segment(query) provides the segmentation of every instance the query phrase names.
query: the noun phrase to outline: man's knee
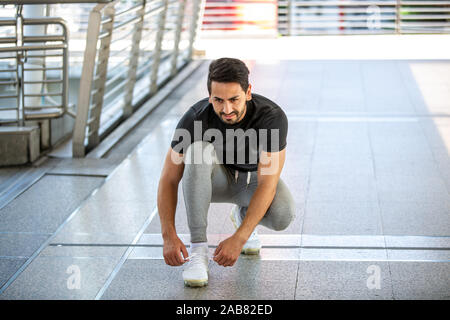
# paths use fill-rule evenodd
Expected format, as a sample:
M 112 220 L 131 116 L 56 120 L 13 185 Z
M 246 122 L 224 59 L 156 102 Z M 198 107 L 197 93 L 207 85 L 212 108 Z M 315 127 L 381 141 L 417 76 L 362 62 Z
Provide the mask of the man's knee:
M 295 212 L 295 205 L 291 202 L 289 205 L 279 209 L 282 210 L 277 215 L 276 214 L 277 218 L 272 220 L 272 229 L 276 231 L 282 231 L 288 228 L 288 227 L 296 217 Z
M 283 181 L 280 180 L 277 187 L 277 193 L 270 207 L 268 212 L 271 217 L 271 228 L 276 231 L 281 231 L 286 229 L 296 217 L 296 207 L 295 202 L 288 188 Z
M 186 153 L 184 160 L 184 164 L 211 164 L 215 163 L 216 159 L 216 155 L 214 147 L 212 143 L 204 141 L 195 141 L 187 148 Z

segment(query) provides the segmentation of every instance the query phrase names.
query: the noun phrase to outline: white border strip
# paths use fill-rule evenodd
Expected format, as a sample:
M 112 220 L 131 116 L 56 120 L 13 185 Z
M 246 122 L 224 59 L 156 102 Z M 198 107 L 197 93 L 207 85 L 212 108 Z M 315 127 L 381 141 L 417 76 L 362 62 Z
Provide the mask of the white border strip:
M 351 236 L 329 235 L 259 234 L 262 245 L 260 256 L 251 257 L 241 256 L 241 258 L 263 260 L 294 261 L 372 261 L 435 262 L 450 262 L 450 237 L 417 236 L 349 235 Z M 127 259 L 140 260 L 162 260 L 162 239 L 161 234 L 144 234 L 133 252 Z M 229 235 L 225 234 L 210 234 L 209 248 L 212 248 Z M 180 239 L 187 239 L 189 234 L 179 234 Z

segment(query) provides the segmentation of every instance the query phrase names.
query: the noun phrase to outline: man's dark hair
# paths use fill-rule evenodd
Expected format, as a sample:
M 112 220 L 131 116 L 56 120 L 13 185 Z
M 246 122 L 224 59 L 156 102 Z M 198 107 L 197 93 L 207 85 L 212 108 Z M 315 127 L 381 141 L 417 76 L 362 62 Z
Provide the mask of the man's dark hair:
M 207 84 L 209 95 L 211 95 L 211 85 L 212 81 L 220 82 L 224 83 L 228 83 L 232 82 L 239 83 L 244 92 L 247 92 L 249 85 L 248 74 L 249 76 L 249 71 L 245 63 L 238 59 L 230 58 L 220 58 L 212 61 L 209 67 L 209 71 Z

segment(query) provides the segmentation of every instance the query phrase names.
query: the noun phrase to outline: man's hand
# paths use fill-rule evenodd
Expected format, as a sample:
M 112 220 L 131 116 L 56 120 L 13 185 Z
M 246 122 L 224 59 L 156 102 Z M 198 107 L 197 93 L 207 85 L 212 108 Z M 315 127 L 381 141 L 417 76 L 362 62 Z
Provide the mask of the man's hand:
M 240 254 L 245 243 L 246 242 L 235 234 L 220 243 L 216 249 L 214 253 L 214 261 L 221 265 L 225 267 L 229 266 L 233 266 L 237 260 Z
M 185 259 L 188 257 L 188 253 L 184 243 L 180 240 L 178 236 L 168 239 L 164 239 L 163 254 L 165 263 L 171 266 L 179 266 L 185 263 Z M 184 258 L 181 257 L 181 252 Z

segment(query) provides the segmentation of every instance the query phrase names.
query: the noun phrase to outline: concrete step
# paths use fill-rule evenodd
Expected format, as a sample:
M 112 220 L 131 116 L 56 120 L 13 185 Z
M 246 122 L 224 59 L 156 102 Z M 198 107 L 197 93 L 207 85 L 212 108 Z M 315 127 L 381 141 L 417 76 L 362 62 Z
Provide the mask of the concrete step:
M 0 126 L 0 154 L 2 155 L 0 158 L 0 166 L 20 165 L 36 161 L 40 154 L 40 130 L 38 126 L 21 127 L 17 126 Z

